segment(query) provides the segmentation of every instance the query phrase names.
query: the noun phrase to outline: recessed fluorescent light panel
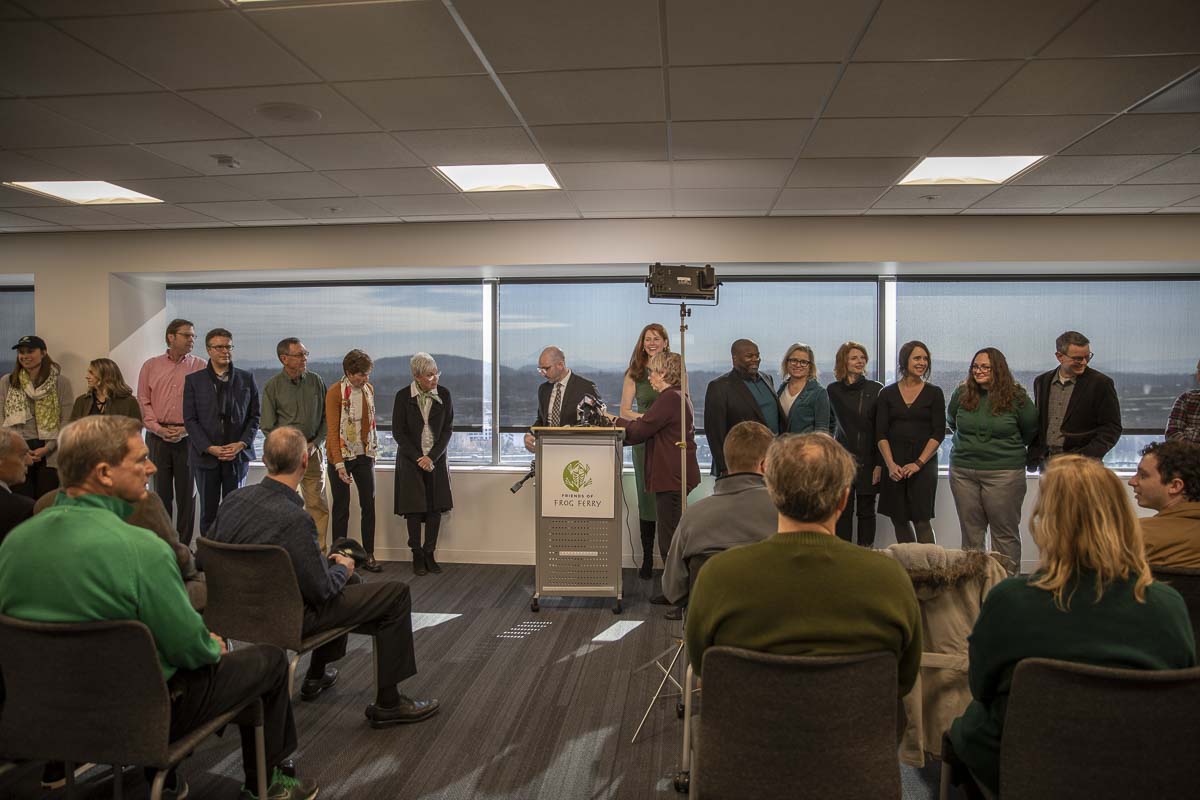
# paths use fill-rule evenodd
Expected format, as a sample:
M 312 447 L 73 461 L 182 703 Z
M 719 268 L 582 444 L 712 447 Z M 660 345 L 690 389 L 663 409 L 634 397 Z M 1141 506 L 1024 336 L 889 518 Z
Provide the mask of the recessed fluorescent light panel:
M 899 185 L 966 184 L 1000 184 L 1046 156 L 998 156 L 994 157 L 943 157 L 927 158 L 922 161 L 900 181 Z
M 498 165 L 442 166 L 435 167 L 463 192 L 552 190 L 560 188 L 545 164 L 502 164 Z
M 162 203 L 162 200 L 103 181 L 47 181 L 43 182 L 6 182 L 4 185 L 67 201 L 72 203 L 89 205 L 147 203 Z

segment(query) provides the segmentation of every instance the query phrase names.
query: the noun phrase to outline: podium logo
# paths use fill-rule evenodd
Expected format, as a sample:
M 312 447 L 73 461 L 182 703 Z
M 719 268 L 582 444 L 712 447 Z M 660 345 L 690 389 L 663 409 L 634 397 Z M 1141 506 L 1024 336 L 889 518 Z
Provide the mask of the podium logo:
M 580 492 L 594 482 L 589 476 L 590 470 L 590 466 L 578 460 L 574 460 L 566 465 L 563 470 L 562 477 L 565 485 L 571 492 Z

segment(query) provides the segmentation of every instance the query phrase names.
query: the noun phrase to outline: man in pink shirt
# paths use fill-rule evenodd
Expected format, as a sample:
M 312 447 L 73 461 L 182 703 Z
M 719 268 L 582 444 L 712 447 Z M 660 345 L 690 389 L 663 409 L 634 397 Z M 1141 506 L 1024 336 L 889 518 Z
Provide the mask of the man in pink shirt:
M 185 376 L 205 368 L 205 361 L 191 354 L 197 336 L 192 322 L 177 318 L 168 325 L 166 333 L 167 352 L 148 359 L 140 370 L 137 394 L 147 432 L 147 442 L 151 460 L 157 469 L 154 479 L 154 491 L 162 500 L 169 516 L 173 512 L 174 501 L 179 503 L 175 523 L 180 542 L 186 545 L 191 541 L 194 524 L 194 491 L 193 478 L 188 462 L 188 447 L 182 411 Z

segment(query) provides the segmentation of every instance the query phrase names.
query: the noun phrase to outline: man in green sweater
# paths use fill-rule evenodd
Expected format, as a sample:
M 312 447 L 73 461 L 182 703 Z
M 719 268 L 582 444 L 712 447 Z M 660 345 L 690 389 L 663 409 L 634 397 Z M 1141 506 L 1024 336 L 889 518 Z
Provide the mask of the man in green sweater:
M 262 645 L 226 652 L 218 635 L 209 632 L 189 602 L 172 549 L 153 533 L 125 522 L 134 504 L 145 496 L 147 479 L 155 473 L 138 421 L 122 416 L 89 416 L 63 427 L 59 437 L 59 473 L 63 488 L 52 507 L 14 529 L 0 548 L 0 613 L 26 621 L 70 623 L 107 620 L 136 620 L 145 624 L 153 636 L 171 699 L 171 740 L 254 695 L 263 698 L 266 764 L 271 771 L 270 800 L 309 800 L 317 794 L 316 784 L 288 777 L 275 767 L 296 748 L 296 734 L 287 689 L 286 656 L 279 648 Z M 241 728 L 246 785 L 241 797 L 258 799 L 250 788 L 256 785 L 254 727 Z M 167 782 L 168 797 L 186 797 L 187 785 L 172 774 Z
M 909 578 L 897 561 L 839 539 L 834 533 L 855 475 L 855 463 L 847 451 L 825 432 L 779 438 L 767 453 L 765 482 L 778 512 L 778 533 L 765 541 L 729 550 L 708 560 L 691 594 L 686 630 L 689 657 L 699 674 L 705 649 L 711 646 L 730 646 L 783 655 L 829 656 L 882 651 L 895 653 L 898 664 L 898 696 L 904 696 L 914 684 L 920 664 L 922 645 L 919 607 Z

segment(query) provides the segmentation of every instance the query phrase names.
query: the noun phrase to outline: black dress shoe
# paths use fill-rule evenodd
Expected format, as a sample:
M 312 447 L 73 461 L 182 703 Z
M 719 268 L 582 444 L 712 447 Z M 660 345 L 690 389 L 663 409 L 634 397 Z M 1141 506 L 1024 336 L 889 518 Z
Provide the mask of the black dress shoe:
M 277 769 L 283 774 L 293 778 L 296 777 L 296 767 L 294 759 L 288 758 L 277 764 Z
M 385 707 L 374 704 L 369 705 L 366 710 L 366 715 L 372 728 L 380 728 L 392 725 L 419 722 L 429 718 L 437 712 L 439 705 L 437 699 L 427 700 L 415 700 L 401 694 L 399 702 L 395 707 Z
M 662 593 L 654 596 L 650 599 L 650 603 L 658 605 L 669 605 L 670 601 Z
M 644 559 L 638 571 L 639 578 L 644 579 L 652 579 L 653 575 L 652 559 Z
M 423 551 L 419 550 L 413 550 L 412 565 L 414 575 L 419 576 L 427 575 L 427 569 L 425 557 Z
M 424 552 L 424 558 L 428 571 L 432 573 L 438 574 L 442 573 L 442 569 L 436 561 L 432 552 Z
M 362 565 L 362 569 L 374 573 L 378 573 L 383 571 L 383 567 L 377 562 L 373 556 L 369 560 Z
M 333 686 L 337 681 L 339 673 L 337 668 L 333 666 L 327 666 L 323 675 L 319 678 L 305 678 L 302 684 L 301 691 L 301 696 L 303 700 L 309 701 L 313 700 L 317 697 L 325 690 Z

